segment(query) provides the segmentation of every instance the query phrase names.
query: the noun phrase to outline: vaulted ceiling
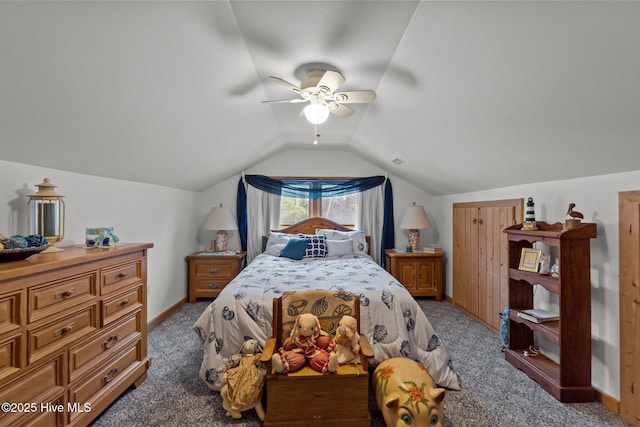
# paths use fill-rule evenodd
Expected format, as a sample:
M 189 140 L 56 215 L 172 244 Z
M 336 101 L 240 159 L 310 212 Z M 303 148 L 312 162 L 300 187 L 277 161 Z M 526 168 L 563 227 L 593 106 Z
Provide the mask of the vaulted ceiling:
M 582 177 L 640 169 L 640 3 L 605 1 L 497 1 L 232 1 L 4 2 L 0 2 L 0 159 L 101 176 L 200 191 L 288 148 L 347 150 L 435 195 L 475 191 L 525 183 Z M 355 112 L 350 118 L 332 117 L 318 129 L 320 143 L 313 146 L 314 128 L 299 115 L 301 104 L 263 104 L 262 100 L 290 98 L 292 93 L 268 77 L 277 76 L 297 85 L 304 77 L 304 70 L 312 63 L 328 63 L 347 77 L 342 90 L 373 89 L 379 95 L 372 105 L 353 105 Z

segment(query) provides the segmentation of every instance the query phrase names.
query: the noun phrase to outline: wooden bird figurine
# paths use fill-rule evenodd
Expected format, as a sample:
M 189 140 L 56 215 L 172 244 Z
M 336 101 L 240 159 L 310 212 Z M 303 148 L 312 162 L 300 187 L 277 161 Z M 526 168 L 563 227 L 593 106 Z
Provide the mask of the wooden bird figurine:
M 567 215 L 575 219 L 583 219 L 584 217 L 582 213 L 577 211 L 574 211 L 575 203 L 570 203 L 567 211 Z

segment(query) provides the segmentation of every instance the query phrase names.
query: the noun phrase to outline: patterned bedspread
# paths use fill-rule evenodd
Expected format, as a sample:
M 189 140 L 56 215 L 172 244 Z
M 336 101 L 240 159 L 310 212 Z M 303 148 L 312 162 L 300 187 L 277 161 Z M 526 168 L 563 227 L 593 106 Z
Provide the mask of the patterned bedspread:
M 210 389 L 219 391 L 222 384 L 222 375 L 229 365 L 229 358 L 238 352 L 246 338 L 255 338 L 262 346 L 272 334 L 272 299 L 287 291 L 310 289 L 325 289 L 346 290 L 360 295 L 360 314 L 361 334 L 365 334 L 374 352 L 372 366 L 390 357 L 404 356 L 421 362 L 431 374 L 438 385 L 452 389 L 460 389 L 457 376 L 450 364 L 448 353 L 424 313 L 406 289 L 368 256 L 357 255 L 328 258 L 315 258 L 299 260 L 262 254 L 254 259 L 220 294 L 207 308 L 196 322 L 194 328 L 204 343 L 204 356 L 199 375 L 207 384 Z

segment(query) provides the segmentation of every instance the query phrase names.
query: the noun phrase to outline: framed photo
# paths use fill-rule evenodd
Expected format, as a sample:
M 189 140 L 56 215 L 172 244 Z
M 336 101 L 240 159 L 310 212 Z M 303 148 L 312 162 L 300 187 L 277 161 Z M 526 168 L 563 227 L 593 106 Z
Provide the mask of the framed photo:
M 523 271 L 536 272 L 538 271 L 539 264 L 541 253 L 540 249 L 527 248 L 523 248 L 521 254 L 520 262 L 518 269 Z

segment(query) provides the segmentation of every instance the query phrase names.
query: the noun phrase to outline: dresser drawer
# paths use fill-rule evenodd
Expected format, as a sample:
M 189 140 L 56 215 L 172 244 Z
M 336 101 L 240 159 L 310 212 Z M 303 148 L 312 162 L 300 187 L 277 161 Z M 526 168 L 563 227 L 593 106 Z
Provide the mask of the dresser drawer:
M 51 400 L 49 408 L 23 420 L 21 418 L 19 425 L 21 427 L 56 427 L 64 425 L 64 417 L 65 413 L 64 410 L 60 411 L 59 408 L 65 408 L 63 395 L 55 399 Z
M 96 330 L 98 326 L 97 317 L 97 304 L 95 304 L 84 308 L 70 315 L 35 329 L 28 331 L 28 347 L 29 363 L 32 363 L 46 354 L 88 334 Z
M 21 309 L 22 291 L 0 296 L 0 336 L 18 331 L 21 329 Z
M 30 287 L 28 290 L 28 322 L 31 323 L 44 318 L 61 312 L 65 310 L 95 299 L 97 294 L 96 285 L 97 272 L 92 272 L 87 274 L 66 279 L 61 281 L 49 283 L 41 286 Z
M 73 347 L 69 351 L 69 362 L 70 382 L 74 381 L 85 373 L 111 356 L 132 341 L 139 340 L 141 336 L 141 313 L 139 312 L 134 315 L 129 317 L 109 328 L 92 339 Z
M 207 260 L 199 260 L 195 262 L 195 273 L 198 278 L 221 279 L 231 280 L 237 273 L 237 261 L 233 260 L 220 260 L 216 258 L 211 261 Z
M 230 279 L 203 278 L 199 277 L 195 280 L 194 286 L 195 291 L 209 291 L 209 293 L 214 292 L 216 296 L 230 281 Z
M 0 342 L 0 379 L 1 379 L 18 371 L 21 368 L 20 355 L 21 334 L 12 338 Z
M 104 326 L 120 318 L 126 314 L 134 311 L 140 308 L 143 304 L 143 293 L 144 289 L 141 285 L 131 290 L 125 292 L 112 298 L 101 301 L 101 323 Z
M 43 401 L 49 401 L 50 396 L 57 394 L 58 395 L 63 392 L 62 359 L 62 354 L 60 356 L 47 362 L 23 375 L 8 384 L 3 386 L 0 390 L 0 402 L 19 403 L 23 404 L 36 403 Z M 24 415 L 24 412 L 20 413 L 7 413 L 0 411 L 0 425 L 14 425 L 16 419 Z M 37 411 L 38 413 L 40 409 L 38 406 Z
M 135 260 L 113 267 L 103 269 L 101 273 L 101 295 L 103 295 L 139 283 L 142 279 L 142 267 L 141 260 Z
M 120 382 L 120 380 L 126 378 L 128 373 L 136 368 L 141 362 L 141 341 L 137 341 L 134 345 L 123 351 L 118 355 L 103 365 L 87 378 L 80 382 L 69 387 L 69 402 L 72 406 L 75 402 L 83 405 L 87 403 L 94 407 L 101 397 Z M 76 417 L 83 413 L 70 413 L 69 416 L 72 422 Z

